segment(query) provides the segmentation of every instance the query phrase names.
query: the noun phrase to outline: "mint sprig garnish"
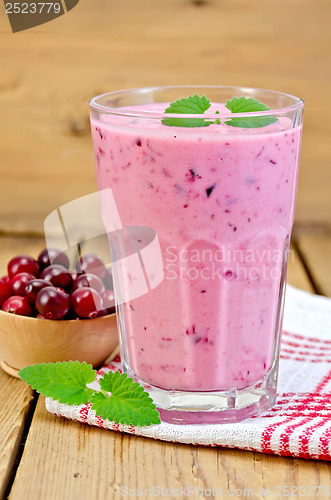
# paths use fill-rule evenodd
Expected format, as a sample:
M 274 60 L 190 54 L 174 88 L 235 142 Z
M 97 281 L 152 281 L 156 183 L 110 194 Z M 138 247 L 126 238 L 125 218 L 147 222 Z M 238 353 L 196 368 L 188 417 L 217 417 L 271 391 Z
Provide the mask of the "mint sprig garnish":
M 100 386 L 103 392 L 95 392 L 91 398 L 92 407 L 97 413 L 110 420 L 120 423 L 130 422 L 134 426 L 140 425 L 140 426 L 160 423 L 160 417 L 156 410 L 152 400 L 142 386 L 135 382 L 125 374 L 120 375 L 118 371 L 114 372 L 110 372 L 103 377 L 100 381 Z M 106 395 L 110 392 L 111 396 Z
M 104 419 L 108 419 L 120 424 L 139 426 L 147 426 L 161 423 L 159 414 L 152 400 L 142 386 L 118 371 L 106 374 L 99 381 L 101 390 L 97 391 L 86 387 L 96 379 L 96 370 L 85 362 L 69 361 L 70 362 L 42 363 L 26 367 L 19 371 L 20 378 L 28 383 L 34 389 L 42 395 L 69 405 L 80 405 L 90 402 L 97 415 Z
M 165 109 L 165 113 L 180 114 L 202 114 L 209 109 L 211 105 L 210 100 L 203 96 L 199 96 L 195 94 L 189 97 L 180 99 L 172 103 Z M 227 100 L 225 106 L 233 113 L 245 113 L 271 110 L 266 105 L 255 99 L 243 97 L 234 97 L 230 100 Z M 228 119 L 224 123 L 230 126 L 246 128 L 254 128 L 263 127 L 278 121 L 275 117 L 266 115 L 266 116 L 241 117 Z M 168 126 L 185 127 L 206 127 L 212 124 L 222 124 L 221 118 L 213 121 L 200 118 L 164 118 L 161 123 Z M 215 114 L 220 114 L 217 110 Z
M 29 384 L 35 390 L 44 396 L 53 398 L 61 403 L 66 403 L 70 405 L 75 405 L 86 404 L 94 392 L 85 385 L 94 381 L 96 372 L 92 367 L 85 362 L 81 363 L 77 361 L 68 361 L 70 362 L 44 363 L 28 366 L 19 371 L 19 376 Z
M 227 100 L 226 104 L 226 108 L 230 110 L 233 113 L 245 113 L 250 112 L 267 111 L 271 109 L 259 101 L 252 98 L 240 97 L 240 98 L 234 96 L 231 100 Z M 231 120 L 224 121 L 226 124 L 235 127 L 250 128 L 254 128 L 263 127 L 273 123 L 277 121 L 276 117 L 268 116 L 262 116 L 258 117 L 253 117 L 251 118 L 247 117 L 231 118 Z
M 180 99 L 170 104 L 170 106 L 165 109 L 165 113 L 177 114 L 202 114 L 211 107 L 210 100 L 203 96 L 198 96 L 197 94 L 193 94 L 195 95 Z M 207 121 L 203 119 L 195 118 L 164 118 L 162 121 L 163 124 L 168 126 L 185 127 L 205 127 L 210 126 L 212 122 Z

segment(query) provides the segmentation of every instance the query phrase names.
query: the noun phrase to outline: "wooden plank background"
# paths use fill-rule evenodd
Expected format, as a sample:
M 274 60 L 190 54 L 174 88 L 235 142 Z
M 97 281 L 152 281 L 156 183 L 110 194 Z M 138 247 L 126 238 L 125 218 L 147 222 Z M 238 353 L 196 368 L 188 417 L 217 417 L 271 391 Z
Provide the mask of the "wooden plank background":
M 99 93 L 117 89 L 168 84 L 228 84 L 253 86 L 294 93 L 305 100 L 305 119 L 296 221 L 298 225 L 331 224 L 331 186 L 330 151 L 331 121 L 329 115 L 331 107 L 331 32 L 329 28 L 331 7 L 329 0 L 198 0 L 98 0 L 80 0 L 79 4 L 67 14 L 45 25 L 12 35 L 2 2 L 0 8 L 0 53 L 1 69 L 0 92 L 0 198 L 1 202 L 0 229 L 10 232 L 42 232 L 44 216 L 60 205 L 96 189 L 88 116 L 88 99 Z

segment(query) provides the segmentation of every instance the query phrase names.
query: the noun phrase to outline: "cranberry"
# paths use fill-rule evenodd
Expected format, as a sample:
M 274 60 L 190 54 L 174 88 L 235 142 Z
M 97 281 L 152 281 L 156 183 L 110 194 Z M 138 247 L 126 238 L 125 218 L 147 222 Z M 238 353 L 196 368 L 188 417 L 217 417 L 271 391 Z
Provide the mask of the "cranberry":
M 0 279 L 0 307 L 2 306 L 5 301 L 6 300 L 10 297 L 11 293 L 10 283 L 9 280 L 9 276 L 8 278 L 7 276 Z
M 64 317 L 63 320 L 75 320 L 79 319 L 71 307 L 69 311 Z
M 106 290 L 103 294 L 102 299 L 103 297 L 103 302 L 105 310 L 106 310 L 107 314 L 113 314 L 115 311 L 115 299 L 114 294 L 112 290 Z
M 21 296 L 14 296 L 16 295 L 9 297 L 3 304 L 1 309 L 6 312 L 19 315 L 26 316 L 31 316 L 32 314 L 32 309 L 30 304 L 26 298 Z
M 110 270 L 106 268 L 106 273 L 103 279 L 104 284 L 106 289 L 113 290 L 113 279 L 111 270 Z
M 52 286 L 52 282 L 41 279 L 33 279 L 26 284 L 25 289 L 25 296 L 30 303 L 35 304 L 36 297 L 40 290 L 48 286 Z
M 44 269 L 41 273 L 40 278 L 51 282 L 55 287 L 59 287 L 67 292 L 70 292 L 72 285 L 72 277 L 70 273 L 64 266 L 58 265 L 51 265 Z
M 16 274 L 10 281 L 11 290 L 13 295 L 16 295 L 25 296 L 25 288 L 28 283 L 35 278 L 33 275 L 25 272 L 21 272 L 23 273 Z
M 67 270 L 69 267 L 69 260 L 66 254 L 55 248 L 46 248 L 38 255 L 38 263 L 41 270 L 53 264 L 63 265 Z
M 70 271 L 73 282 L 75 282 L 79 275 L 80 277 L 80 275 L 78 272 L 74 271 Z
M 101 279 L 103 279 L 106 273 L 106 269 L 104 264 L 101 260 L 99 256 L 95 254 L 86 254 L 79 259 L 76 264 L 76 270 L 80 273 L 90 273 L 96 275 Z
M 81 318 L 94 318 L 98 315 L 98 311 L 103 310 L 103 303 L 102 298 L 98 292 L 92 288 L 85 287 L 81 287 L 76 289 L 71 295 L 71 301 L 73 309 L 77 315 Z
M 73 285 L 74 290 L 78 288 L 84 287 L 88 287 L 92 288 L 98 292 L 101 296 L 104 293 L 105 289 L 104 283 L 103 282 L 99 277 L 92 274 L 82 274 L 78 276 Z
M 36 278 L 39 274 L 39 267 L 36 261 L 32 257 L 25 255 L 21 255 L 13 258 L 8 264 L 8 274 L 10 279 L 17 274 L 25 272 L 31 274 Z
M 47 319 L 58 320 L 62 319 L 69 311 L 70 307 L 70 299 L 69 295 L 58 289 L 54 287 L 50 286 L 46 287 L 39 291 L 36 298 L 36 308 L 39 313 Z

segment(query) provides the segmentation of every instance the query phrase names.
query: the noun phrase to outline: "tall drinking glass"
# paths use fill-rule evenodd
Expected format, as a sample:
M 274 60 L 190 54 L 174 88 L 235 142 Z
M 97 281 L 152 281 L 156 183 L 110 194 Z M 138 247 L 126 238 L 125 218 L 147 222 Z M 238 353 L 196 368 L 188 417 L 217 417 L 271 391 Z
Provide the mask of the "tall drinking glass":
M 239 421 L 269 408 L 275 402 L 286 274 L 290 239 L 294 216 L 302 126 L 303 101 L 290 95 L 252 88 L 209 86 L 202 87 L 181 86 L 136 89 L 109 93 L 93 98 L 90 103 L 91 126 L 99 191 L 111 188 L 122 226 L 109 237 L 113 258 L 122 264 L 113 269 L 123 370 L 146 387 L 165 421 L 177 423 L 209 423 Z M 209 98 L 212 106 L 203 114 L 180 115 L 164 113 L 169 103 L 195 94 Z M 130 277 L 132 259 L 141 252 L 137 261 L 146 280 L 146 290 L 132 298 L 123 299 L 124 282 L 122 276 Z M 258 99 L 269 107 L 269 111 L 233 113 L 224 105 L 233 96 Z M 101 211 L 106 227 L 113 215 L 104 202 Z M 147 247 L 154 236 L 158 239 L 161 259 L 157 257 L 157 245 Z M 154 262 L 154 272 L 149 272 L 148 265 Z M 180 116 L 184 122 L 171 121 Z M 156 286 L 155 273 L 161 278 Z

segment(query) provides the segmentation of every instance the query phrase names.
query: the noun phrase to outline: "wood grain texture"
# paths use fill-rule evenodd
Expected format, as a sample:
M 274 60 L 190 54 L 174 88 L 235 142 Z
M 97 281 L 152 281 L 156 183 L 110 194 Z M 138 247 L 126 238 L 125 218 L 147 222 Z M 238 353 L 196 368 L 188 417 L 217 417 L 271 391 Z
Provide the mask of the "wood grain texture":
M 252 86 L 284 91 L 298 95 L 306 101 L 301 167 L 296 218 L 300 222 L 329 221 L 331 217 L 331 198 L 329 194 L 331 178 L 329 138 L 331 134 L 331 122 L 328 118 L 331 101 L 330 83 L 331 73 L 330 51 L 331 35 L 329 24 L 331 5 L 327 0 L 235 0 L 169 0 L 165 1 L 137 0 L 100 0 L 96 3 L 82 0 L 74 9 L 57 20 L 25 32 L 12 34 L 4 12 L 0 19 L 0 60 L 3 64 L 0 88 L 0 151 L 1 199 L 0 228 L 12 231 L 27 230 L 41 232 L 46 215 L 59 206 L 96 189 L 94 166 L 89 129 L 87 100 L 96 94 L 117 89 L 170 84 L 216 84 Z
M 9 376 L 0 369 L 0 385 L 1 389 L 0 396 L 0 498 L 4 499 L 4 494 L 11 476 L 19 449 L 24 429 L 25 420 L 33 397 L 33 392 L 31 388 L 21 381 Z
M 331 297 L 331 234 L 307 234 L 301 233 L 297 239 L 298 247 L 307 265 L 307 267 L 319 293 Z
M 33 395 L 31 388 L 21 381 L 9 376 L 0 369 L 0 476 L 0 498 L 2 499 L 9 480 L 13 471 L 16 458 L 19 449 L 24 428 L 25 421 Z M 31 238 L 16 238 L 0 237 L 0 276 L 7 274 L 7 263 L 13 256 L 19 253 L 30 253 L 34 256 L 41 249 L 42 241 Z
M 0 310 L 0 357 L 8 365 L 17 370 L 36 363 L 76 360 L 80 362 L 84 361 L 96 367 L 100 366 L 113 351 L 118 343 L 116 314 L 109 315 L 92 320 L 66 321 L 41 320 L 36 318 L 27 318 L 22 316 L 9 314 Z
M 288 271 L 287 278 L 287 282 L 291 285 L 295 287 L 300 288 L 313 293 L 314 291 L 313 287 L 309 278 L 307 274 L 304 270 L 302 261 L 299 256 L 295 251 L 294 247 L 292 246 L 289 253 Z
M 201 488 L 230 489 L 252 488 L 256 499 L 264 498 L 260 492 L 260 488 L 270 488 L 270 498 L 276 498 L 272 493 L 276 486 L 282 485 L 302 486 L 315 485 L 331 487 L 329 463 L 324 462 L 278 457 L 236 450 L 179 445 L 107 431 L 59 418 L 46 412 L 44 405 L 44 398 L 40 397 L 27 441 L 25 449 L 9 499 L 14 500 L 33 500 L 37 497 L 53 500 L 60 498 L 64 500 L 90 500 L 117 499 L 121 498 L 121 488 L 143 489 L 158 486 L 165 489 L 185 488 L 190 485 Z M 134 495 L 130 498 L 139 498 Z
M 279 457 L 237 450 L 179 445 L 94 428 L 48 414 L 44 406 L 44 398 L 40 397 L 33 419 L 22 459 L 9 498 L 11 500 L 33 500 L 37 497 L 53 500 L 86 500 L 121 499 L 121 487 L 146 489 L 155 486 L 166 488 L 184 488 L 190 485 L 201 488 L 220 488 L 227 492 L 229 488 L 236 489 L 252 488 L 256 499 L 264 498 L 260 492 L 260 488 L 270 488 L 270 498 L 274 498 L 274 487 L 286 485 L 299 486 L 317 485 L 331 487 L 330 467 L 326 462 Z M 289 262 L 289 283 L 311 290 L 311 285 L 307 278 L 299 258 L 296 254 Z

